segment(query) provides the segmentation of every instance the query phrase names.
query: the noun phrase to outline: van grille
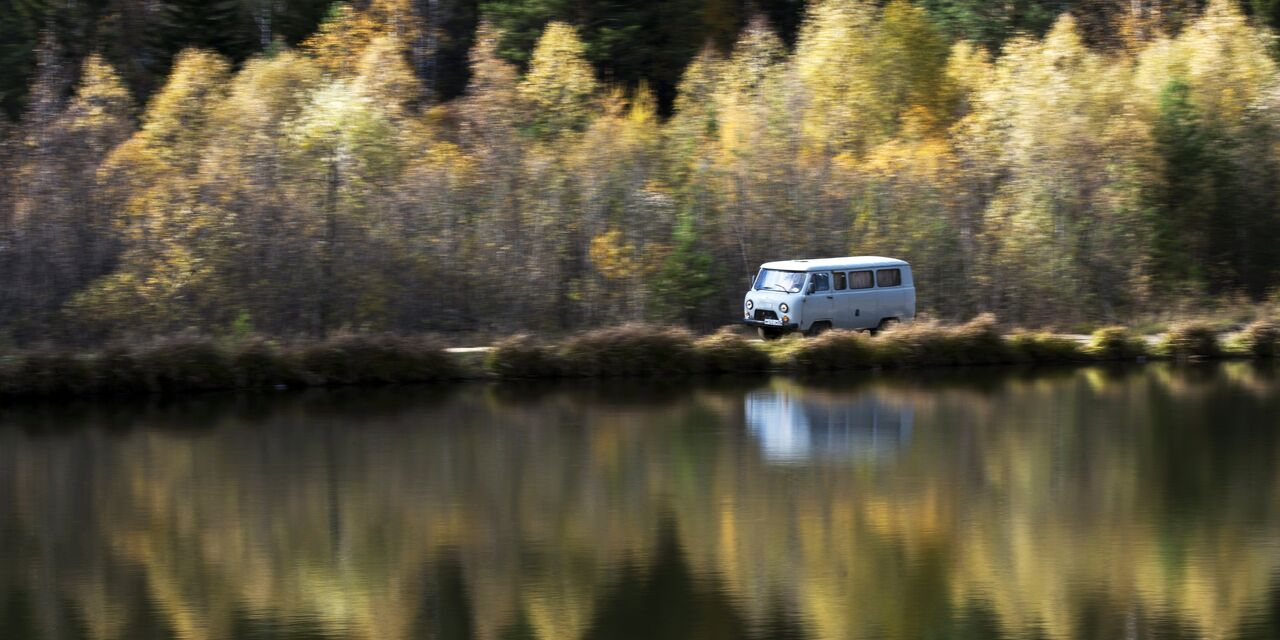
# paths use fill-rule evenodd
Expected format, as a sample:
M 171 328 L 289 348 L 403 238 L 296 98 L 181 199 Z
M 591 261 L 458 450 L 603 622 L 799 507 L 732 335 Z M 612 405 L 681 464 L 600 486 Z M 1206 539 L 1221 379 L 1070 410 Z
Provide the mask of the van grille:
M 769 320 L 776 320 L 779 318 L 773 310 L 766 310 L 756 309 L 754 319 L 758 321 Z

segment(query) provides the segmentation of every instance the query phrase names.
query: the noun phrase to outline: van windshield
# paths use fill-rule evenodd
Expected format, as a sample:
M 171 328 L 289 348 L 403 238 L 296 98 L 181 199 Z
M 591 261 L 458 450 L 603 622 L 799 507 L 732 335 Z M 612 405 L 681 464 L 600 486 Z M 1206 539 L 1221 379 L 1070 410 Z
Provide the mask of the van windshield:
M 793 293 L 799 292 L 803 286 L 806 273 L 766 269 L 762 269 L 755 280 L 753 290 L 770 290 Z

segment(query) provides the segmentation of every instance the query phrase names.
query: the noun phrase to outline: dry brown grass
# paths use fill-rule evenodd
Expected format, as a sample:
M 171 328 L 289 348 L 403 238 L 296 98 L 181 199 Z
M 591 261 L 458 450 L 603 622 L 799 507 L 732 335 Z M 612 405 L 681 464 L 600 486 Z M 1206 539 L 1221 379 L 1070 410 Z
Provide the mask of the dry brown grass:
M 1192 358 L 1212 358 L 1219 357 L 1223 352 L 1215 325 L 1203 322 L 1188 322 L 1174 325 L 1164 336 L 1159 345 L 1161 354 L 1170 357 L 1181 359 Z
M 115 345 L 95 353 L 77 354 L 39 350 L 15 355 L 0 361 L 0 395 L 58 396 L 93 394 L 185 393 L 202 391 L 307 386 L 360 385 L 431 382 L 460 378 L 462 374 L 455 360 L 428 340 L 387 336 L 343 336 L 284 347 L 258 338 L 225 344 L 206 337 L 183 335 L 146 343 Z

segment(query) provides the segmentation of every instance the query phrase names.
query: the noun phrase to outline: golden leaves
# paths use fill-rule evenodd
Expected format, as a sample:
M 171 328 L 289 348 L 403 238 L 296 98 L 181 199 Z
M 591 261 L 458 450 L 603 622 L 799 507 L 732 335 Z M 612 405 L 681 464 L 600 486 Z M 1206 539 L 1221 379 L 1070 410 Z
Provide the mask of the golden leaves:
M 590 244 L 589 255 L 592 262 L 598 272 L 608 280 L 620 280 L 633 277 L 636 271 L 636 249 L 633 243 L 623 241 L 622 231 L 612 230 L 593 238 Z
M 593 71 L 585 58 L 585 47 L 574 27 L 562 22 L 551 22 L 546 27 L 534 50 L 528 72 L 519 86 L 519 93 L 535 114 L 535 118 L 548 134 L 554 135 L 563 131 L 579 129 L 584 126 L 591 111 L 591 102 L 598 88 Z
M 353 8 L 350 4 L 342 3 L 336 5 L 330 18 L 321 24 L 319 31 L 301 44 L 302 49 L 312 55 L 326 73 L 336 76 L 342 76 L 354 73 L 354 63 L 373 40 L 386 32 L 386 25 L 381 24 L 368 13 Z

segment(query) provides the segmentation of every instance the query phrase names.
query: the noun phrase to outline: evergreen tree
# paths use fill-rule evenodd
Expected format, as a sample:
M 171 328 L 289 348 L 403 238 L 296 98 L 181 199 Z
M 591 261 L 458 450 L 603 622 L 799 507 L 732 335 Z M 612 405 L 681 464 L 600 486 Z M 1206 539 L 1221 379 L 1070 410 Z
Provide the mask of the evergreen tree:
M 920 4 L 942 28 L 954 37 L 983 44 L 993 51 L 999 49 L 1005 41 L 1019 33 L 1042 35 L 1049 29 L 1053 22 L 1070 4 L 1069 0 L 1015 0 L 1011 2 L 992 2 L 985 0 L 922 0 Z
M 674 317 L 683 324 L 695 326 L 715 326 L 723 322 L 719 309 L 720 295 L 724 288 L 732 284 L 725 281 L 723 270 L 700 240 L 693 220 L 688 216 L 682 216 L 673 233 L 674 248 L 662 263 L 653 282 L 655 319 L 661 322 L 670 322 Z
M 607 81 L 633 87 L 645 81 L 658 96 L 660 111 L 669 114 L 675 97 L 675 87 L 683 69 L 702 46 L 709 41 L 720 43 L 727 51 L 749 14 L 744 3 L 731 0 L 660 0 L 632 3 L 583 3 L 566 0 L 486 0 L 480 4 L 483 15 L 504 33 L 500 50 L 505 58 L 525 68 L 531 61 L 535 44 L 548 22 L 561 21 L 576 26 L 585 44 L 585 56 L 593 65 L 598 75 Z M 768 4 L 791 25 L 797 24 L 802 7 L 792 0 L 778 0 Z
M 253 22 L 254 17 L 243 0 L 163 0 L 152 35 L 152 44 L 166 59 L 189 47 L 208 49 L 236 61 L 245 59 L 259 47 L 260 39 L 257 25 Z
M 1161 93 L 1159 117 L 1154 128 L 1154 135 L 1164 165 L 1164 175 L 1158 185 L 1155 207 L 1153 258 L 1156 280 L 1168 290 L 1187 285 L 1202 291 L 1207 284 L 1209 254 L 1208 229 L 1217 205 L 1216 183 L 1222 176 L 1220 163 L 1216 158 L 1215 141 L 1190 98 L 1190 87 L 1183 79 L 1171 79 Z
M 46 28 L 50 12 L 48 0 L 0 0 L 0 73 L 0 106 L 10 118 L 15 119 L 22 113 L 27 92 L 36 68 L 36 52 L 41 30 Z
M 1280 1 L 1276 0 L 1245 0 L 1244 7 L 1249 13 L 1252 16 L 1262 24 L 1269 26 L 1273 29 L 1280 28 Z

